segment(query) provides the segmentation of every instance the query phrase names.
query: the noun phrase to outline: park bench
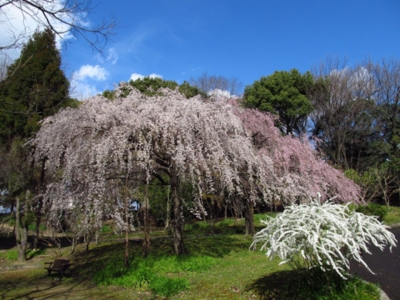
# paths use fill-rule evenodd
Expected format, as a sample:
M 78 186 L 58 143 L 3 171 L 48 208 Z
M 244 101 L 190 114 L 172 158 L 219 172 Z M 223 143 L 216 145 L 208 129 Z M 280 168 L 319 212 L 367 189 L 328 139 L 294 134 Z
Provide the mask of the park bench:
M 51 275 L 51 272 L 56 272 L 60 275 L 61 279 L 71 265 L 69 260 L 63 259 L 56 259 L 52 262 L 44 262 L 50 266 L 44 268 L 48 270 L 48 275 Z

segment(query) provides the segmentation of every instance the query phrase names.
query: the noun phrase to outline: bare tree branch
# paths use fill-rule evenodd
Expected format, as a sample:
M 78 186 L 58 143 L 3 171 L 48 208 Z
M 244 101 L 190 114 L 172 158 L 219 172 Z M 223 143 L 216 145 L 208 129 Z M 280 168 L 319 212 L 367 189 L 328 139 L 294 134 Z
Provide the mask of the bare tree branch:
M 5 13 L 4 9 L 12 6 L 19 10 L 25 23 L 27 19 L 33 20 L 37 25 L 49 28 L 58 36 L 63 40 L 66 33 L 70 32 L 76 37 L 81 37 L 96 51 L 101 53 L 103 48 L 108 41 L 116 24 L 115 20 L 103 21 L 96 26 L 92 26 L 88 23 L 83 21 L 81 17 L 92 11 L 93 6 L 91 1 L 75 0 L 68 0 L 64 1 L 58 0 L 9 0 L 0 2 L 0 21 L 10 23 Z M 15 32 L 16 29 L 8 28 L 12 35 L 9 43 L 5 45 L 0 45 L 0 50 L 12 49 L 17 48 L 21 45 L 21 40 L 27 37 L 25 32 Z

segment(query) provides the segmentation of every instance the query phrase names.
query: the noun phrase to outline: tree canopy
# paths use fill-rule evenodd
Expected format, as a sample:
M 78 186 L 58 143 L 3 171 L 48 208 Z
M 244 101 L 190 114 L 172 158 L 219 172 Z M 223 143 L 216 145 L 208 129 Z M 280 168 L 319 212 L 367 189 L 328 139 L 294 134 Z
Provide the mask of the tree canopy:
M 0 143 L 3 144 L 17 136 L 21 138 L 25 138 L 36 132 L 39 126 L 38 122 L 44 117 L 54 114 L 57 110 L 71 103 L 68 95 L 69 91 L 69 82 L 61 69 L 61 59 L 60 54 L 55 45 L 55 37 L 52 31 L 48 29 L 42 32 L 36 32 L 24 47 L 19 58 L 7 68 L 7 78 L 0 83 Z
M 245 107 L 253 108 L 272 113 L 279 116 L 278 123 L 278 127 L 286 134 L 305 134 L 307 117 L 312 110 L 312 106 L 307 96 L 307 89 L 313 85 L 313 79 L 311 73 L 301 74 L 297 69 L 292 69 L 290 72 L 286 71 L 276 71 L 271 75 L 266 77 L 262 77 L 251 85 L 246 87 L 244 92 L 243 103 Z

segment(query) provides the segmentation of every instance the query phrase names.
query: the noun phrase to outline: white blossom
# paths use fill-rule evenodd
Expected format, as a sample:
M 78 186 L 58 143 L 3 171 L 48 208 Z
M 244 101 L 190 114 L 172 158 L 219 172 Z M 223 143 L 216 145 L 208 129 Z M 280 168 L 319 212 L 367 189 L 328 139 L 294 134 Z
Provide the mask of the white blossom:
M 369 216 L 350 210 L 347 205 L 334 204 L 330 202 L 320 203 L 318 198 L 307 204 L 293 205 L 286 208 L 284 212 L 275 218 L 270 218 L 262 222 L 267 226 L 255 235 L 251 246 L 254 250 L 261 243 L 261 250 L 266 252 L 266 256 L 271 259 L 277 257 L 281 259 L 283 263 L 288 263 L 294 268 L 305 268 L 310 269 L 318 267 L 325 271 L 332 270 L 336 272 L 344 279 L 350 267 L 350 259 L 353 259 L 366 267 L 373 274 L 363 259 L 361 253 L 370 253 L 368 245 L 372 244 L 382 250 L 388 245 L 390 249 L 398 243 L 394 235 L 374 216 Z

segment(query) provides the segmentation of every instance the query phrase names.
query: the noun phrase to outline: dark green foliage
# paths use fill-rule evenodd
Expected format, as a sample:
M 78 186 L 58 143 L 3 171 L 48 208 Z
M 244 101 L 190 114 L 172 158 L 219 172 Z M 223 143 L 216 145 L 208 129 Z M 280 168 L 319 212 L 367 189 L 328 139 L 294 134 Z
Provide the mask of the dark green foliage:
M 9 147 L 4 146 L 0 146 L 0 190 L 7 191 L 0 199 L 1 200 L 0 204 L 6 207 L 10 207 L 11 203 L 15 201 L 15 197 L 20 196 L 24 193 L 27 188 L 33 190 L 37 182 L 36 180 L 38 176 L 34 172 L 29 163 L 26 159 L 27 155 L 27 151 L 24 147 L 24 141 L 17 137 L 8 143 L 10 143 Z
M 244 107 L 254 108 L 275 114 L 279 116 L 279 126 L 282 131 L 287 134 L 295 133 L 300 134 L 305 132 L 305 123 L 309 114 L 312 110 L 312 106 L 307 96 L 307 90 L 313 85 L 313 78 L 309 72 L 302 74 L 297 69 L 293 69 L 289 72 L 285 71 L 275 71 L 272 75 L 265 77 L 261 77 L 260 81 L 256 81 L 251 85 L 246 87 L 244 92 L 243 103 Z
M 356 211 L 362 213 L 366 215 L 374 216 L 378 216 L 378 218 L 382 223 L 384 218 L 388 212 L 388 210 L 386 206 L 375 204 L 377 203 L 369 203 L 366 205 L 358 206 L 356 209 Z
M 129 83 L 131 86 L 137 89 L 142 93 L 148 96 L 154 96 L 158 94 L 160 89 L 163 88 L 168 88 L 172 90 L 173 90 L 179 85 L 174 81 L 170 81 L 164 80 L 161 78 L 156 78 L 144 77 L 144 78 L 133 81 L 131 80 Z
M 207 94 L 198 88 L 198 87 L 190 85 L 187 81 L 184 81 L 179 87 L 179 91 L 180 93 L 185 95 L 187 99 L 195 96 L 197 95 L 201 95 L 203 98 L 207 98 Z
M 137 89 L 142 93 L 148 96 L 154 96 L 160 94 L 159 90 L 162 88 L 168 88 L 174 90 L 179 85 L 174 81 L 170 81 L 164 80 L 160 78 L 155 78 L 146 77 L 132 81 L 128 82 L 131 86 Z M 203 98 L 207 98 L 207 94 L 195 86 L 191 86 L 188 82 L 184 81 L 179 87 L 179 92 L 189 98 L 193 97 L 200 94 Z M 102 94 L 102 96 L 108 99 L 113 100 L 115 97 L 115 91 L 105 90 Z M 125 88 L 125 90 L 122 90 L 122 97 L 126 97 L 130 91 Z
M 148 191 L 150 207 L 152 216 L 157 220 L 158 225 L 163 226 L 165 225 L 167 218 L 167 207 L 168 203 L 168 199 L 170 191 L 170 185 L 164 185 L 158 184 L 158 180 L 154 180 L 153 184 L 149 185 Z
M 107 90 L 105 90 L 102 94 L 102 96 L 110 100 L 113 100 L 115 96 L 115 91 Z
M 51 30 L 48 29 L 42 32 L 36 32 L 22 50 L 21 55 L 7 70 L 7 78 L 0 83 L 0 143 L 5 144 L 17 136 L 24 138 L 29 137 L 39 129 L 39 122 L 42 118 L 54 114 L 57 110 L 74 102 L 68 97 L 69 89 L 69 82 L 61 69 L 61 57 L 55 45 L 55 37 Z

